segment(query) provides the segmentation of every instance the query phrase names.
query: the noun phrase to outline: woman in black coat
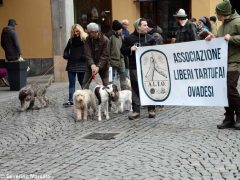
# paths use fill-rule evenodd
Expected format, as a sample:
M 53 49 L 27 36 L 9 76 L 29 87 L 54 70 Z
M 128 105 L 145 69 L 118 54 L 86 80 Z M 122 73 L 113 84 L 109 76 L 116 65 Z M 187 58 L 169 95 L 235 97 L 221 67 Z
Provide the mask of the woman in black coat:
M 74 24 L 72 27 L 71 32 L 71 36 L 65 48 L 63 57 L 68 61 L 66 67 L 66 71 L 68 71 L 69 87 L 69 96 L 68 101 L 67 101 L 62 105 L 66 106 L 73 105 L 73 93 L 75 92 L 75 88 L 76 76 L 76 74 L 80 85 L 81 87 L 84 75 L 86 68 L 86 61 L 84 53 L 84 42 L 87 36 L 87 33 L 85 33 L 82 27 L 78 24 Z

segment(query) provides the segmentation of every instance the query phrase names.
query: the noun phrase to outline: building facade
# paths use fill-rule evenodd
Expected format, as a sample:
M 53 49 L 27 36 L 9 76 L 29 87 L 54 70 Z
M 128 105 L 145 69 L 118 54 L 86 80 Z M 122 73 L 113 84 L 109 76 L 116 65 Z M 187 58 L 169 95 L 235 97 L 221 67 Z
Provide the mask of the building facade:
M 16 19 L 17 23 L 16 30 L 19 36 L 20 44 L 23 58 L 29 61 L 31 69 L 29 76 L 42 74 L 54 65 L 54 73 L 56 81 L 63 81 L 67 80 L 67 74 L 65 70 L 66 64 L 66 60 L 62 59 L 63 50 L 70 35 L 71 24 L 78 23 L 85 27 L 90 22 L 95 22 L 100 24 L 101 28 L 104 33 L 108 32 L 111 28 L 111 24 L 112 20 L 116 19 L 120 20 L 127 19 L 130 21 L 129 31 L 133 32 L 133 22 L 140 17 L 150 18 L 158 25 L 163 28 L 164 34 L 164 38 L 168 38 L 172 33 L 174 25 L 174 21 L 173 14 L 180 8 L 184 8 L 189 16 L 189 19 L 193 17 L 198 18 L 202 16 L 211 16 L 215 14 L 215 5 L 223 0 L 120 0 L 49 0 L 3 0 L 0 6 L 0 29 L 6 26 L 8 19 L 12 18 Z M 0 59 L 4 61 L 4 53 L 1 47 L 0 50 Z

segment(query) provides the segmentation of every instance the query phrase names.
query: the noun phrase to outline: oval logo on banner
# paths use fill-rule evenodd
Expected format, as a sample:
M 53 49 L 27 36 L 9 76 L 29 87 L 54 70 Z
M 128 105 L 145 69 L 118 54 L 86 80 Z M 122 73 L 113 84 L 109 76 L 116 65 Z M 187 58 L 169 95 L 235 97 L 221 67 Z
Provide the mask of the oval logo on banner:
M 169 96 L 171 85 L 170 78 L 169 67 L 166 55 L 163 52 L 155 50 L 148 50 L 142 54 L 140 58 L 140 62 L 142 78 L 142 82 L 145 92 L 149 97 L 151 99 L 155 101 L 164 101 Z

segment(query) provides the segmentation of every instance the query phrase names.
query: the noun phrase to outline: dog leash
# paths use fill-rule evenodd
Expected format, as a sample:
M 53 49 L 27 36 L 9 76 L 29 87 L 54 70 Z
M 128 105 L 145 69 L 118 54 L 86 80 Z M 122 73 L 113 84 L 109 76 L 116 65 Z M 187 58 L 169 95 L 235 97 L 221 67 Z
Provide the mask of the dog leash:
M 39 80 L 43 78 L 50 70 L 54 68 L 54 66 L 50 66 L 52 67 L 48 68 L 46 72 L 41 75 L 41 76 L 37 78 L 38 79 L 32 82 L 35 83 L 39 82 Z
M 102 85 L 102 84 L 97 82 L 96 77 L 96 75 L 92 75 L 88 80 L 85 85 L 82 89 L 85 89 L 88 84 L 89 84 L 91 80 L 95 81 L 96 85 Z

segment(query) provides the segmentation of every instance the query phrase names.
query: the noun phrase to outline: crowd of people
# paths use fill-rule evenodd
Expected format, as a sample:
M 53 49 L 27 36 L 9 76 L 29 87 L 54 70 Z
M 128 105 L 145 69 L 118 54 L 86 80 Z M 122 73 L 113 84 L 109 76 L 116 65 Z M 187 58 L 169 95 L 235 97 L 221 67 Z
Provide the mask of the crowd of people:
M 125 78 L 130 78 L 132 93 L 132 105 L 133 111 L 129 116 L 130 120 L 138 119 L 140 116 L 140 111 L 141 107 L 137 76 L 135 52 L 139 46 L 147 46 L 163 44 L 164 42 L 161 28 L 154 24 L 151 19 L 139 18 L 133 23 L 134 27 L 134 31 L 131 34 L 127 29 L 129 23 L 128 19 L 121 22 L 115 19 L 112 23 L 112 31 L 106 36 L 102 34 L 98 25 L 94 23 L 90 23 L 87 27 L 88 36 L 85 42 L 85 53 L 86 69 L 83 82 L 79 84 L 84 88 L 88 88 L 91 81 L 91 76 L 100 75 L 104 86 L 109 83 L 109 66 L 113 67 L 114 76 L 120 75 L 121 88 Z M 172 38 L 171 43 L 177 43 L 200 40 L 204 39 L 209 40 L 215 37 L 224 37 L 225 41 L 229 41 L 228 70 L 227 82 L 229 107 L 225 107 L 226 111 L 223 123 L 217 126 L 219 129 L 230 128 L 240 129 L 240 97 L 237 88 L 237 83 L 239 78 L 240 66 L 240 53 L 239 49 L 240 45 L 240 20 L 239 16 L 232 7 L 229 1 L 225 0 L 216 6 L 216 16 L 211 16 L 210 18 L 203 16 L 197 20 L 194 18 L 189 20 L 187 15 L 184 9 L 180 9 L 173 15 L 179 28 L 175 33 L 175 37 Z M 155 106 L 148 106 L 148 117 L 153 119 L 156 115 Z M 222 21 L 222 24 L 217 31 L 216 20 Z M 72 102 L 70 94 L 68 102 Z M 69 86 L 69 95 L 70 93 L 71 86 Z M 129 71 L 129 75 L 125 72 Z M 72 79 L 69 76 L 69 81 Z
M 69 95 L 68 100 L 62 105 L 67 106 L 73 105 L 73 94 L 75 90 L 76 75 L 80 86 L 84 89 L 88 89 L 91 82 L 99 73 L 103 85 L 107 86 L 109 83 L 109 67 L 113 68 L 113 80 L 119 76 L 121 89 L 123 91 L 125 82 L 129 78 L 131 83 L 132 97 L 132 105 L 133 111 L 129 116 L 130 121 L 140 117 L 140 111 L 141 107 L 136 66 L 136 59 L 135 52 L 139 46 L 151 46 L 164 44 L 164 40 L 162 34 L 162 29 L 154 23 L 151 19 L 139 18 L 133 24 L 134 30 L 131 34 L 128 29 L 129 21 L 125 19 L 121 21 L 117 20 L 113 20 L 111 31 L 106 34 L 101 33 L 101 29 L 99 25 L 93 22 L 88 24 L 85 31 L 80 24 L 73 24 L 71 31 L 71 35 L 64 51 L 64 57 L 67 61 L 66 71 L 68 72 L 69 86 Z M 228 57 L 228 69 L 227 82 L 229 107 L 225 107 L 225 118 L 222 123 L 216 127 L 220 129 L 229 128 L 233 128 L 240 129 L 240 96 L 237 88 L 237 84 L 240 73 L 240 16 L 232 7 L 228 0 L 218 3 L 215 9 L 217 15 L 209 17 L 203 16 L 197 19 L 195 18 L 189 19 L 184 9 L 179 9 L 174 15 L 178 28 L 175 33 L 175 36 L 171 39 L 171 43 L 177 43 L 201 40 L 210 40 L 215 37 L 222 37 L 229 42 Z M 7 60 L 18 59 L 21 54 L 16 35 L 13 30 L 16 22 L 10 21 L 9 27 L 2 32 L 2 46 L 5 51 Z M 5 31 L 11 32 L 16 42 L 16 50 L 12 53 L 14 57 L 9 55 L 9 48 L 5 48 L 10 45 L 8 41 L 4 44 L 6 37 L 4 35 Z M 156 106 L 148 106 L 148 117 L 153 119 L 156 115 Z M 217 20 L 223 22 L 217 29 Z

